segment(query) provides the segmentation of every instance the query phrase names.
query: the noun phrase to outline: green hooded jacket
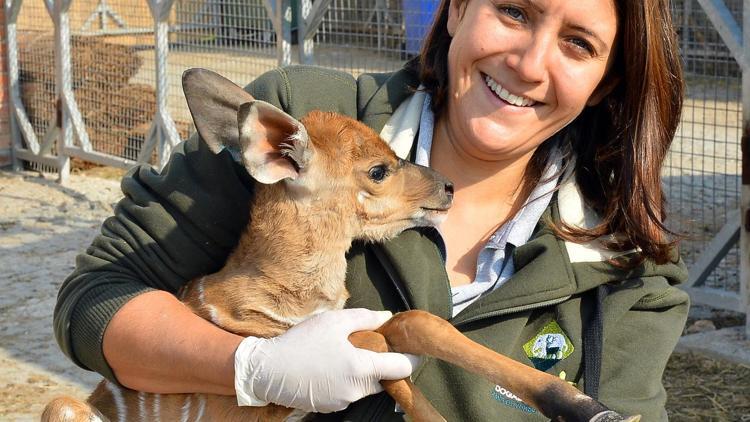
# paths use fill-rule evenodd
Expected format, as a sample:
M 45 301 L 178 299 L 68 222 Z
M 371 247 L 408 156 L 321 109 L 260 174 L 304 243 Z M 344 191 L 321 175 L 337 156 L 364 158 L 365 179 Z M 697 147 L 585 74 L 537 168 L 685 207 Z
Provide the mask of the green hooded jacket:
M 660 378 L 685 322 L 689 306 L 687 294 L 673 286 L 685 280 L 688 273 L 675 253 L 672 263 L 657 265 L 647 261 L 635 268 L 624 270 L 607 263 L 613 255 L 596 244 L 575 244 L 556 237 L 548 222 L 559 221 L 585 226 L 596 223 L 596 216 L 583 203 L 575 183 L 564 181 L 528 242 L 513 251 L 516 272 L 504 285 L 480 298 L 452 319 L 449 282 L 444 267 L 444 247 L 433 228 L 410 229 L 385 244 L 354 243 L 348 254 L 347 284 L 351 297 L 346 306 L 388 310 L 423 309 L 446 319 L 471 339 L 516 360 L 565 378 L 580 388 L 585 386 L 583 334 L 597 307 L 597 286 L 606 285 L 608 293 L 599 308 L 603 329 L 599 393 L 599 400 L 623 414 L 642 414 L 645 421 L 666 420 L 666 395 Z M 100 373 L 117 382 L 102 353 L 102 338 L 108 323 L 121 306 L 136 295 L 155 289 L 175 292 L 188 280 L 220 269 L 247 223 L 253 181 L 226 151 L 215 155 L 196 136 L 178 146 L 165 169 L 160 174 L 145 166 L 134 168 L 121 180 L 124 196 L 87 251 L 77 257 L 77 267 L 61 287 L 54 315 L 55 334 L 62 350 L 80 366 Z M 315 108 L 350 115 L 380 132 L 400 104 L 413 94 L 418 78 L 407 69 L 387 74 L 365 74 L 356 79 L 345 73 L 309 66 L 295 66 L 267 72 L 245 88 L 256 98 L 272 103 L 298 119 Z M 448 421 L 525 421 L 546 420 L 505 389 L 443 362 L 427 358 L 411 378 Z M 383 393 L 354 402 L 346 411 L 320 416 L 319 420 L 386 421 L 403 419 L 388 396 Z

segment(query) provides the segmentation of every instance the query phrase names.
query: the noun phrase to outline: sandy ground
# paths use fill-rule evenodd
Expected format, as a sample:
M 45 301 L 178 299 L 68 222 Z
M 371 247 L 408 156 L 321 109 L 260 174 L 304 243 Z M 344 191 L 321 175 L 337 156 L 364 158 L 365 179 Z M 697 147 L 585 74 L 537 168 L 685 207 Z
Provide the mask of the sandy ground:
M 0 421 L 37 420 L 44 404 L 56 395 L 67 394 L 83 397 L 100 379 L 98 375 L 79 369 L 60 352 L 52 334 L 52 315 L 57 290 L 64 278 L 74 267 L 75 255 L 88 245 L 97 232 L 102 220 L 112 212 L 112 205 L 121 195 L 117 181 L 73 175 L 68 186 L 64 187 L 33 173 L 11 173 L 0 170 L 0 265 L 4 275 L 0 282 L 0 389 Z

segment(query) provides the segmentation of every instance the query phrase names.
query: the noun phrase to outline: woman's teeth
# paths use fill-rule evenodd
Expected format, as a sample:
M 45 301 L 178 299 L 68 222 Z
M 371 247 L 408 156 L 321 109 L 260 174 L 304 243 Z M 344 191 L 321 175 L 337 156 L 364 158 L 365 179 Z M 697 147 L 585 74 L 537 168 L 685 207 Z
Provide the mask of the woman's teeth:
M 493 79 L 489 76 L 485 76 L 485 80 L 489 88 L 499 97 L 505 101 L 513 105 L 521 107 L 525 107 L 534 105 L 535 101 L 525 97 L 519 96 L 514 95 L 510 93 Z

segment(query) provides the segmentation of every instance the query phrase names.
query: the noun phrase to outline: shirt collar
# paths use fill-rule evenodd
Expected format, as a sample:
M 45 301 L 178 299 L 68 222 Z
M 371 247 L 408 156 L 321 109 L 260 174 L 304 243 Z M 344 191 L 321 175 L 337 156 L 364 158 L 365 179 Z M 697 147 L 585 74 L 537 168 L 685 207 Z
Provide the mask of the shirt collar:
M 524 245 L 530 238 L 540 218 L 549 205 L 554 192 L 559 182 L 557 175 L 558 175 L 562 165 L 562 153 L 556 146 L 552 150 L 545 169 L 540 179 L 540 181 L 528 197 L 523 207 L 518 212 L 511 221 L 512 226 L 506 242 L 516 246 Z

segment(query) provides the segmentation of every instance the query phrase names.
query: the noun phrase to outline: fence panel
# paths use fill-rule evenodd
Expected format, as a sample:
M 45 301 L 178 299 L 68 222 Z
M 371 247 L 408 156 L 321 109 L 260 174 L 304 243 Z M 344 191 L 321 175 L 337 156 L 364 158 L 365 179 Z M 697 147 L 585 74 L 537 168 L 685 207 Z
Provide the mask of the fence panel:
M 156 95 L 154 70 L 147 65 L 153 63 L 148 53 L 154 51 L 153 20 L 147 3 L 124 0 L 77 0 L 72 3 L 70 13 L 73 91 L 91 143 L 92 150 L 114 157 L 135 161 L 144 142 L 156 111 Z
M 181 76 L 184 70 L 193 67 L 200 67 L 216 71 L 242 87 L 261 74 L 278 66 L 277 38 L 272 19 L 263 0 L 184 0 L 176 3 L 174 10 L 174 22 L 170 31 L 170 48 L 168 64 L 169 92 L 169 108 L 178 126 L 194 130 L 190 126 L 191 118 L 182 93 Z
M 21 6 L 18 18 L 17 34 L 18 45 L 19 77 L 21 85 L 21 97 L 26 108 L 27 115 L 39 140 L 43 139 L 48 129 L 49 124 L 55 120 L 55 75 L 50 66 L 54 64 L 54 27 L 43 0 L 30 1 L 26 0 Z
M 309 62 L 322 66 L 339 69 L 357 76 L 364 72 L 386 72 L 399 69 L 406 60 L 418 54 L 422 42 L 431 23 L 439 0 L 332 0 L 324 13 L 318 8 L 321 19 L 310 27 L 302 27 L 299 39 L 303 40 L 308 36 L 312 41 L 312 55 Z M 300 61 L 305 62 L 304 50 Z
M 16 155 L 22 162 L 36 170 L 54 172 L 58 170 L 56 159 L 36 160 L 37 156 L 53 157 L 57 151 L 54 142 L 56 126 L 56 84 L 54 68 L 55 59 L 54 50 L 54 25 L 44 0 L 28 0 L 24 2 L 16 1 L 12 8 L 17 8 L 17 14 L 6 13 L 9 19 L 9 55 L 13 56 L 9 63 L 11 90 L 11 108 L 13 112 L 12 120 L 14 129 L 14 148 L 20 151 Z
M 694 0 L 678 0 L 673 2 L 673 16 L 677 28 L 687 81 L 687 91 L 681 123 L 671 149 L 663 174 L 669 205 L 670 226 L 676 231 L 687 236 L 680 250 L 695 279 L 700 261 L 719 252 L 717 237 L 720 233 L 728 239 L 734 239 L 725 255 L 713 257 L 720 261 L 704 280 L 698 280 L 695 286 L 699 290 L 693 293 L 694 300 L 722 308 L 741 311 L 739 265 L 739 249 L 736 243 L 739 214 L 741 162 L 740 150 L 742 129 L 742 70 L 698 2 Z M 725 3 L 738 23 L 742 23 L 742 0 L 730 0 Z

